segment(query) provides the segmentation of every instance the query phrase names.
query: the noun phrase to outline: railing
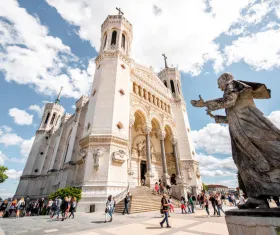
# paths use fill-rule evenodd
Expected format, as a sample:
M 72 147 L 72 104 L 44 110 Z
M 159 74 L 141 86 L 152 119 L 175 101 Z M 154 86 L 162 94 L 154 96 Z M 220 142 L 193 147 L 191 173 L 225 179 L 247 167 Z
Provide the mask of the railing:
M 117 195 L 115 196 L 116 204 L 117 204 L 124 199 L 129 191 L 129 183 L 127 187 L 124 191 L 123 191 Z

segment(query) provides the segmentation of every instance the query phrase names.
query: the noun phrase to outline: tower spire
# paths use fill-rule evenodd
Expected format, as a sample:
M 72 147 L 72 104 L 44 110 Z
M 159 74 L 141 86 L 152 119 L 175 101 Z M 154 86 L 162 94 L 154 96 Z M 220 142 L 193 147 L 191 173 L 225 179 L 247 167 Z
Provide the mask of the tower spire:
M 162 54 L 162 55 L 164 58 L 165 64 L 165 68 L 168 68 L 167 63 L 167 58 L 165 54 Z
M 56 104 L 60 103 L 60 100 L 61 92 L 63 88 L 62 86 L 59 92 L 58 96 L 55 101 Z

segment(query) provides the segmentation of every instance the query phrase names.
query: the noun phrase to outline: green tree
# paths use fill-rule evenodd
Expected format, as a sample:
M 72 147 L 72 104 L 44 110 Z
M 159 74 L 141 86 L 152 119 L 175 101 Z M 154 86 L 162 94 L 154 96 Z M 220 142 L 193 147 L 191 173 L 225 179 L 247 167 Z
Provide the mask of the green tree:
M 82 190 L 80 188 L 70 187 L 65 187 L 67 188 L 63 188 L 59 189 L 53 193 L 52 192 L 49 196 L 49 198 L 53 200 L 57 197 L 59 196 L 63 199 L 65 197 L 76 197 L 76 198 L 78 202 L 81 198 Z
M 238 170 L 237 175 L 238 180 L 239 188 L 240 189 L 247 195 L 246 188 L 240 174 Z
M 5 173 L 6 170 L 7 172 L 8 168 L 4 166 L 0 166 L 0 183 L 3 183 L 7 178 L 8 180 L 8 177 Z
M 208 186 L 206 184 L 202 183 L 203 187 L 203 190 L 208 191 Z

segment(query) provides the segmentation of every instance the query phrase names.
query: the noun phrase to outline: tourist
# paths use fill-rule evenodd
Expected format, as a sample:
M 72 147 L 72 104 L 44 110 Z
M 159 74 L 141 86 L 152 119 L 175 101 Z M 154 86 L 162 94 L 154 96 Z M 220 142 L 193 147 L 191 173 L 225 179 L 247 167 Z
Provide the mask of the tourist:
M 186 204 L 186 202 L 184 197 L 182 196 L 180 201 L 181 203 L 181 210 L 183 215 L 184 212 L 187 213 L 186 208 L 185 202 Z
M 31 207 L 30 206 L 31 204 L 30 203 L 31 201 L 29 197 L 27 195 L 25 202 L 25 206 L 26 216 L 29 216 L 31 211 Z
M 225 196 L 223 193 L 221 196 L 222 204 L 226 205 Z
M 193 195 L 190 195 L 188 201 L 189 207 L 190 205 L 189 212 L 190 213 L 195 213 L 194 210 L 194 206 Z
M 9 214 L 11 217 L 16 216 L 16 211 L 17 199 L 14 199 L 11 203 L 10 207 L 9 208 Z
M 208 195 L 204 195 L 204 203 L 203 203 L 208 216 L 209 217 L 210 217 L 209 208 L 209 200 L 207 196 Z
M 105 224 L 107 221 L 107 214 L 108 214 L 110 218 L 109 222 L 112 222 L 113 218 L 112 217 L 112 210 L 113 204 L 112 195 L 110 195 L 107 200 L 106 204 L 105 213 Z
M 200 200 L 199 200 L 201 205 L 201 209 L 205 208 L 204 207 L 204 199 L 205 193 L 203 190 L 200 196 Z
M 61 207 L 62 202 L 62 198 L 61 200 L 60 196 L 58 196 L 55 201 L 55 207 L 56 213 L 55 214 L 57 215 L 57 219 L 59 219 L 59 215 Z
M 129 209 L 130 197 L 129 193 L 128 193 L 125 198 L 124 201 L 124 206 L 125 206 L 122 214 L 124 215 L 126 211 L 127 214 L 129 214 Z
M 213 213 L 214 217 L 217 213 L 218 214 L 216 207 L 216 205 L 215 198 L 213 193 L 211 193 L 209 200 L 210 201 L 214 211 L 214 215 Z
M 233 202 L 232 201 L 230 193 L 228 196 L 229 205 L 232 206 L 233 206 Z
M 24 198 L 21 198 L 18 202 L 16 208 L 17 209 L 16 216 L 18 219 L 20 217 L 22 213 L 20 212 L 23 212 L 25 208 L 25 203 Z
M 44 198 L 41 198 L 39 201 L 39 206 L 38 215 L 41 215 L 42 213 L 42 212 L 44 205 Z
M 245 203 L 245 199 L 243 195 L 239 195 L 239 203 L 237 204 L 242 205 L 246 204 Z
M 76 208 L 77 202 L 76 201 L 76 197 L 73 197 L 70 202 L 70 213 L 69 218 L 70 218 L 72 214 L 72 218 L 74 219 L 74 213 Z
M 8 199 L 4 200 L 4 203 L 3 201 L 0 207 L 0 217 L 4 217 L 6 209 L 7 209 L 8 205 L 8 200 L 6 200 Z
M 33 207 L 32 215 L 37 215 L 38 217 L 39 213 L 39 199 L 38 199 L 34 202 Z
M 113 197 L 113 205 L 112 214 L 114 214 L 116 203 L 115 197 Z
M 159 186 L 157 182 L 155 184 L 155 188 L 154 189 L 156 194 L 160 193 L 159 192 Z
M 236 201 L 235 196 L 232 192 L 231 197 L 231 199 L 234 206 L 236 206 Z
M 170 196 L 168 200 L 169 207 L 169 211 L 175 213 L 174 209 L 173 200 L 172 202 L 172 197 Z
M 217 204 L 218 215 L 220 218 L 221 214 L 221 210 L 225 215 L 225 213 L 222 208 L 222 202 L 219 194 L 216 194 L 215 196 L 216 206 Z
M 168 206 L 167 195 L 165 194 L 163 194 L 163 196 L 161 200 L 162 211 L 164 215 L 164 219 L 160 222 L 160 225 L 162 228 L 165 221 L 167 225 L 167 228 L 171 228 L 170 224 L 169 226 L 168 217 L 168 208 L 169 204 Z
M 67 198 L 66 196 L 62 202 L 61 207 L 62 217 L 61 221 L 64 221 L 66 219 L 70 209 L 70 204 L 68 196 Z
M 197 203 L 198 204 L 199 204 L 201 209 L 202 205 L 200 198 L 200 194 L 197 195 L 197 201 L 196 199 Z
M 51 198 L 48 202 L 46 209 L 46 214 L 49 215 L 50 213 L 51 208 L 52 208 L 53 201 Z

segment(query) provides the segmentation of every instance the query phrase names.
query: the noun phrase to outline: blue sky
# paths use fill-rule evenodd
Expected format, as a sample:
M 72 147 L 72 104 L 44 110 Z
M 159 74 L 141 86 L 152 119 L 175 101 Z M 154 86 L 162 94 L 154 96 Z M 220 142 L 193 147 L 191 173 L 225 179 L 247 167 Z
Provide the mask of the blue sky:
M 236 170 L 232 162 L 227 126 L 215 124 L 205 113 L 204 109 L 193 108 L 190 104 L 190 99 L 197 99 L 200 93 L 205 100 L 223 96 L 217 87 L 217 77 L 224 72 L 231 72 L 237 79 L 265 83 L 272 91 L 272 99 L 255 101 L 262 112 L 280 127 L 280 118 L 278 89 L 280 85 L 279 73 L 280 59 L 280 8 L 276 0 L 260 1 L 255 0 L 249 1 L 211 0 L 207 1 L 193 0 L 188 1 L 178 0 L 176 4 L 170 2 L 153 0 L 134 1 L 89 1 L 83 0 L 74 2 L 69 0 L 23 1 L 10 0 L 0 3 L 0 96 L 1 102 L 0 129 L 0 164 L 8 165 L 10 179 L 0 185 L 0 196 L 5 197 L 10 196 L 15 192 L 18 180 L 29 152 L 35 132 L 40 122 L 40 117 L 45 102 L 54 101 L 61 86 L 64 87 L 61 102 L 68 113 L 74 113 L 72 107 L 80 96 L 89 92 L 94 72 L 94 59 L 97 55 L 100 44 L 100 27 L 108 14 L 116 14 L 115 6 L 122 7 L 126 17 L 133 25 L 134 36 L 131 55 L 135 61 L 151 67 L 158 71 L 165 66 L 161 54 L 166 53 L 169 65 L 177 66 L 181 72 L 183 91 L 187 106 L 194 141 L 203 179 L 207 183 L 219 183 L 231 186 L 236 186 L 235 174 Z M 216 113 L 222 114 L 223 110 Z

